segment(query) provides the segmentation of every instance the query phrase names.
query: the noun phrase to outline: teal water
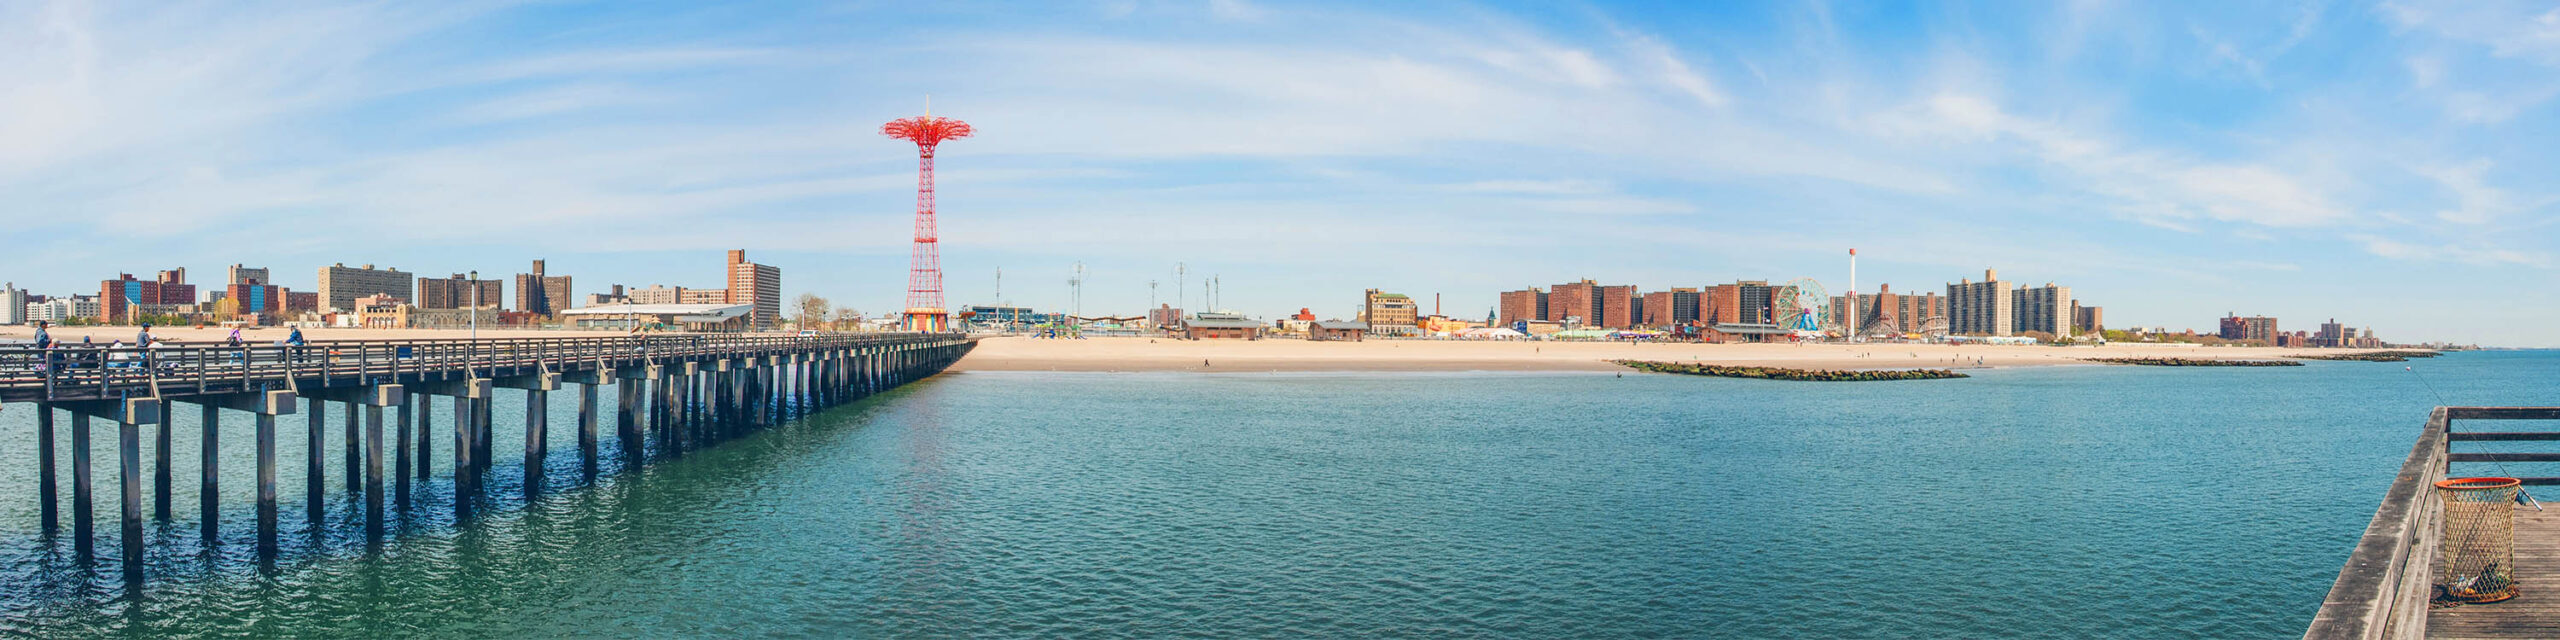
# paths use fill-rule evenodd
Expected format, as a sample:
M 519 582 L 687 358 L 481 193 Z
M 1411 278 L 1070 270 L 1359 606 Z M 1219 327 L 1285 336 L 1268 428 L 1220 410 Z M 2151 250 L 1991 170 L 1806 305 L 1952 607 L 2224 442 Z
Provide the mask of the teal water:
M 626 473 L 609 457 L 595 486 L 579 478 L 570 430 L 556 427 L 542 499 L 508 499 L 467 526 L 453 525 L 441 476 L 378 551 L 363 545 L 330 442 L 331 525 L 303 523 L 300 416 L 283 421 L 285 557 L 269 572 L 254 563 L 246 416 L 226 417 L 225 539 L 209 548 L 196 542 L 194 411 L 178 410 L 175 522 L 150 525 L 152 582 L 138 601 L 117 585 L 114 506 L 100 503 L 100 564 L 81 568 L 36 535 L 30 410 L 0 411 L 0 634 L 50 637 L 196 635 L 310 636 L 1343 637 L 2295 637 L 2308 621 L 2436 399 L 2398 363 L 2315 362 L 2306 367 L 2234 369 L 2071 367 L 1985 371 L 1962 381 L 1820 384 L 1612 374 L 948 374 L 739 441 Z M 2413 363 L 2452 404 L 2560 404 L 2560 354 L 2464 353 Z M 521 490 L 520 440 L 502 402 L 496 495 Z M 100 428 L 98 481 L 112 492 L 111 430 Z

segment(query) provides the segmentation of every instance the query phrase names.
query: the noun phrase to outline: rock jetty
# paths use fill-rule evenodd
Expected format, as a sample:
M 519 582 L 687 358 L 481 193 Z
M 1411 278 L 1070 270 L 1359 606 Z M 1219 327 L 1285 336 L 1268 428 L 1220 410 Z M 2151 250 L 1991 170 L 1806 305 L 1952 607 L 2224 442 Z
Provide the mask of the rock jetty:
M 2403 362 L 2408 360 L 2406 356 L 2386 353 L 2352 353 L 2350 354 L 2331 354 L 2287 355 L 2291 358 L 2310 360 L 2337 361 L 2388 362 Z

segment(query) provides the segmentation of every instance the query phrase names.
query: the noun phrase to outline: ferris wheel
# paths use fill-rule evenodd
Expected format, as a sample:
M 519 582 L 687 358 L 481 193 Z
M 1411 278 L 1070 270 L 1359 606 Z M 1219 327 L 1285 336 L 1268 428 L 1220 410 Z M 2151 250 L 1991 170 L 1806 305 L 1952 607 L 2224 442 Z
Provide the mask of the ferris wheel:
M 1772 290 L 1771 304 L 1774 323 L 1781 327 L 1800 332 L 1821 332 L 1835 325 L 1830 308 L 1830 296 L 1820 283 L 1808 278 L 1798 278 Z

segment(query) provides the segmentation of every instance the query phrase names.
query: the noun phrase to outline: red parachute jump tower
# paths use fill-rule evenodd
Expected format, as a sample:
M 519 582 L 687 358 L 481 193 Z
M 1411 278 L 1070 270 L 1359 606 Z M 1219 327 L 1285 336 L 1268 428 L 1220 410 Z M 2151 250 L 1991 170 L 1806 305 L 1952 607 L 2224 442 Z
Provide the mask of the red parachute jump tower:
M 920 157 L 914 242 L 911 257 L 911 268 L 902 326 L 906 331 L 943 332 L 949 329 L 949 312 L 944 306 L 942 279 L 938 255 L 938 235 L 935 213 L 934 158 L 936 147 L 942 142 L 971 136 L 974 132 L 970 125 L 959 120 L 932 116 L 928 105 L 926 115 L 894 120 L 883 125 L 880 132 L 889 137 L 911 141 L 918 147 Z

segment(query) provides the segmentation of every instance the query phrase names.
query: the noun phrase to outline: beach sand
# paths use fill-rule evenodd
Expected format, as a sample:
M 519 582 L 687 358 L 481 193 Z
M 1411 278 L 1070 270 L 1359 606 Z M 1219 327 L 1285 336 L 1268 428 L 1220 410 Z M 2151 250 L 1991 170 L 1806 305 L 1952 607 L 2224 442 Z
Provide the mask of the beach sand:
M 2099 357 L 2175 357 L 2205 359 L 2269 359 L 2297 353 L 2344 353 L 2352 350 L 2116 344 L 2085 347 L 1888 344 L 1738 344 L 1380 340 L 1357 342 L 1313 342 L 1292 339 L 1191 341 L 1157 338 L 1040 339 L 1023 337 L 988 338 L 951 369 L 961 371 L 1192 371 L 1215 372 L 1309 371 L 1625 371 L 1613 359 L 1650 360 L 1817 369 L 1890 369 L 2097 365 L 2079 359 Z

